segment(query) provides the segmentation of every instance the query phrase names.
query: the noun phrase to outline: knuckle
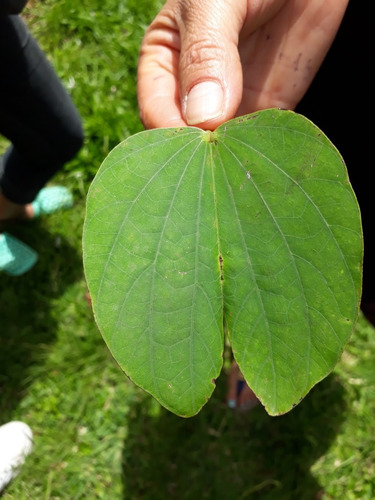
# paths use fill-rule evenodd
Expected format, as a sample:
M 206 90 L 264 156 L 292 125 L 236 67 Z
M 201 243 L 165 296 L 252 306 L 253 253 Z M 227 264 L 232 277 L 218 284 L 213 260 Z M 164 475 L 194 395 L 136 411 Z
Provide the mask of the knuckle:
M 180 58 L 180 69 L 184 70 L 188 69 L 192 72 L 197 69 L 204 67 L 205 70 L 209 70 L 217 66 L 217 62 L 225 60 L 226 56 L 226 49 L 216 40 L 213 34 L 206 33 L 204 37 L 197 40 L 189 41 L 184 49 L 181 53 Z

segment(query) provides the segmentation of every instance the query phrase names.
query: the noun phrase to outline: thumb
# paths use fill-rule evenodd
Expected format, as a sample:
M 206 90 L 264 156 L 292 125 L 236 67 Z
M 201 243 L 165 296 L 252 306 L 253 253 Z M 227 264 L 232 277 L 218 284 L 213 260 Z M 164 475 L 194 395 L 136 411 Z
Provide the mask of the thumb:
M 181 47 L 180 46 L 179 78 L 183 117 L 188 125 L 194 125 L 213 130 L 222 123 L 229 119 L 234 117 L 242 98 L 242 69 L 237 46 L 239 34 L 246 14 L 243 6 L 245 2 L 238 0 L 225 1 L 199 0 L 185 0 L 179 3 L 180 11 L 177 20 L 179 26 Z

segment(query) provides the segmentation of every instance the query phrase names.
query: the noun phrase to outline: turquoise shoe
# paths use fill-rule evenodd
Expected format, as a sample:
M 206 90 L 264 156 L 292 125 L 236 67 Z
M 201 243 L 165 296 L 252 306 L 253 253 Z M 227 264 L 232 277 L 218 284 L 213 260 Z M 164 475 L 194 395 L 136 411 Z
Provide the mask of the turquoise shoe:
M 73 199 L 72 195 L 68 189 L 62 186 L 52 186 L 44 188 L 40 191 L 35 199 L 31 204 L 33 209 L 33 216 L 37 217 L 44 214 L 49 214 L 56 211 L 60 209 L 71 208 L 73 205 Z
M 0 272 L 2 271 L 11 276 L 20 276 L 32 268 L 38 259 L 38 254 L 31 248 L 16 238 L 7 233 L 0 233 Z

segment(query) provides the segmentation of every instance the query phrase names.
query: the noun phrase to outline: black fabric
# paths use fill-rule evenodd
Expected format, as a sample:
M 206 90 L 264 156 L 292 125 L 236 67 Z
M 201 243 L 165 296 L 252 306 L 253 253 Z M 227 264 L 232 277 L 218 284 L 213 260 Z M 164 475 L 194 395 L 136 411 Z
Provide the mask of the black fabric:
M 7 15 L 9 15 L 20 14 L 25 6 L 27 2 L 27 0 L 0 0 L 0 16 Z
M 351 183 L 356 194 L 361 210 L 365 245 L 364 262 L 363 301 L 375 301 L 374 280 L 375 276 L 374 261 L 373 212 L 374 187 L 373 178 L 374 161 L 372 151 L 373 144 L 374 90 L 372 22 L 372 16 L 363 10 L 363 2 L 351 0 L 335 40 L 321 68 L 307 93 L 296 110 L 312 120 L 330 139 L 341 153 L 347 166 Z
M 63 165 L 75 155 L 82 146 L 83 134 L 81 119 L 77 110 L 51 65 L 19 16 L 0 17 L 0 133 L 9 139 L 12 144 L 1 160 L 0 171 L 0 188 L 4 195 L 13 202 L 23 204 L 31 202 L 42 187 Z

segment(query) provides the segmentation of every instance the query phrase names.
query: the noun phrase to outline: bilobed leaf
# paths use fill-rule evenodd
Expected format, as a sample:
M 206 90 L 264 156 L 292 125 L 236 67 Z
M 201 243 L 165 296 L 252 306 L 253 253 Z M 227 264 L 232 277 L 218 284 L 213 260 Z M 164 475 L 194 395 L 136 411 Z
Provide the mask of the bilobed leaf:
M 290 111 L 267 110 L 227 122 L 214 132 L 206 132 L 192 127 L 146 131 L 129 138 L 112 151 L 103 163 L 89 191 L 84 232 L 84 266 L 97 324 L 112 354 L 129 377 L 177 415 L 188 416 L 196 414 L 209 398 L 221 369 L 224 340 L 223 324 L 227 328 L 234 355 L 247 381 L 270 413 L 274 415 L 288 411 L 303 398 L 312 387 L 333 369 L 351 333 L 357 316 L 361 285 L 362 239 L 359 210 L 341 156 L 320 130 L 305 118 Z

